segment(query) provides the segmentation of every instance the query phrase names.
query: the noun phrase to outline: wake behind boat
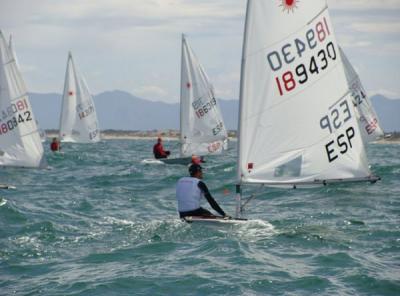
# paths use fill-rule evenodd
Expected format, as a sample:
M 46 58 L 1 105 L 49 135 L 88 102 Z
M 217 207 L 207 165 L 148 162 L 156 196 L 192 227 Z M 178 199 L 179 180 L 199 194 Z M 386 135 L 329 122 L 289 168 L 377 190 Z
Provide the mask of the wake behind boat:
M 215 217 L 210 217 L 192 216 L 188 216 L 183 218 L 182 219 L 182 220 L 188 223 L 215 224 L 234 224 L 245 223 L 249 221 L 248 219 L 242 218 L 228 218 L 213 216 Z

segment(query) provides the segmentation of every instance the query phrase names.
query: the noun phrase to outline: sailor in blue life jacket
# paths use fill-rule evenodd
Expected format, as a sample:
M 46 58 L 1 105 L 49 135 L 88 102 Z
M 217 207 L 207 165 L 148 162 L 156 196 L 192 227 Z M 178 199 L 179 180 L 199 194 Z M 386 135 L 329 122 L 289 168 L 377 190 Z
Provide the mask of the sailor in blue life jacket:
M 202 167 L 198 164 L 191 164 L 189 168 L 190 177 L 184 177 L 179 180 L 176 187 L 176 194 L 178 205 L 178 209 L 180 218 L 183 218 L 189 216 L 214 217 L 218 217 L 200 206 L 200 203 L 203 196 L 206 198 L 211 207 L 223 217 L 230 218 L 220 207 L 211 195 L 205 183 L 201 180 L 203 177 L 202 171 Z

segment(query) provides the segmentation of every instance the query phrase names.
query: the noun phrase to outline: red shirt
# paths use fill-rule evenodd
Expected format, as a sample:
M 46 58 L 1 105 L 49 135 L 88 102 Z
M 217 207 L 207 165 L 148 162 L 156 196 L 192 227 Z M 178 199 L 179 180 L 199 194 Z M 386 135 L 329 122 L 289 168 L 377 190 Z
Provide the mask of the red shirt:
M 157 158 L 164 158 L 168 156 L 166 152 L 164 150 L 162 143 L 158 143 L 153 146 L 153 153 L 156 159 Z
M 59 151 L 59 149 L 60 147 L 58 142 L 52 142 L 50 147 L 52 151 Z

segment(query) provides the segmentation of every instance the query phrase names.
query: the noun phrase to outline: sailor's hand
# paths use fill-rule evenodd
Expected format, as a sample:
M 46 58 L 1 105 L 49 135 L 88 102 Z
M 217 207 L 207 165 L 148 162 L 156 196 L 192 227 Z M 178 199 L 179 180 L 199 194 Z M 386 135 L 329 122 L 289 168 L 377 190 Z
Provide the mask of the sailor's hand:
M 224 215 L 223 219 L 224 218 L 226 220 L 232 219 L 232 217 L 228 215 Z

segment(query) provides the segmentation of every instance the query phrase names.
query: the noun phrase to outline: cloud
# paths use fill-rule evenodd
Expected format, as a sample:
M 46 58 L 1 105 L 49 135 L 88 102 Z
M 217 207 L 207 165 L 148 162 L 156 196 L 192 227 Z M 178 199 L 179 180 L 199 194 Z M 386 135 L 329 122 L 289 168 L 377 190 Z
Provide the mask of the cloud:
M 400 92 L 397 92 L 385 89 L 381 89 L 377 90 L 373 90 L 368 92 L 372 95 L 369 96 L 380 95 L 382 95 L 386 97 L 386 98 L 393 99 L 400 99 Z
M 133 90 L 133 94 L 153 101 L 160 101 L 158 100 L 164 101 L 168 101 L 169 97 L 169 92 L 164 89 L 156 85 L 143 85 Z
M 239 92 L 241 50 L 246 0 L 95 0 L 73 0 L 65 1 L 43 0 L 0 0 L 0 28 L 8 34 L 13 32 L 17 52 L 27 81 L 32 88 L 38 91 L 61 91 L 65 70 L 67 51 L 71 49 L 93 92 L 98 92 L 115 88 L 132 92 L 147 99 L 177 102 L 179 98 L 180 32 L 188 33 L 193 48 L 210 77 L 216 89 L 216 96 L 236 100 Z M 400 0 L 328 0 L 337 38 L 341 46 L 348 50 L 350 56 L 361 66 L 360 71 L 363 76 L 368 78 L 368 72 L 391 73 L 369 79 L 369 88 L 380 88 L 397 89 L 400 48 Z
M 350 34 L 348 35 L 341 35 L 338 39 L 340 42 L 340 46 L 344 48 L 367 48 L 371 46 L 371 41 L 359 40 L 359 38 L 354 38 L 354 35 Z
M 396 22 L 390 21 L 392 22 L 359 22 L 353 23 L 349 26 L 356 32 L 369 33 L 390 34 L 394 33 L 399 34 L 400 32 L 400 22 Z
M 227 72 L 225 71 L 221 72 L 215 77 L 215 81 L 212 82 L 215 88 L 215 96 L 230 99 L 238 99 L 239 97 L 240 72 L 240 68 L 235 71 Z
M 328 3 L 330 8 L 340 10 L 359 10 L 357 11 L 364 10 L 391 10 L 395 9 L 400 10 L 400 1 L 396 0 L 329 0 Z
M 226 1 L 210 2 L 212 1 L 156 0 L 145 1 L 139 0 L 115 0 L 111 1 L 105 0 L 88 1 L 76 0 L 70 0 L 61 2 L 42 1 L 38 2 L 38 6 L 42 8 L 35 7 L 29 17 L 28 22 L 35 25 L 71 26 L 80 27 L 84 25 L 87 27 L 101 27 L 108 30 L 126 27 L 132 27 L 159 28 L 169 29 L 180 23 L 193 24 L 205 24 L 210 23 L 216 20 L 220 23 L 228 20 L 234 20 L 245 15 L 241 5 L 233 5 Z

